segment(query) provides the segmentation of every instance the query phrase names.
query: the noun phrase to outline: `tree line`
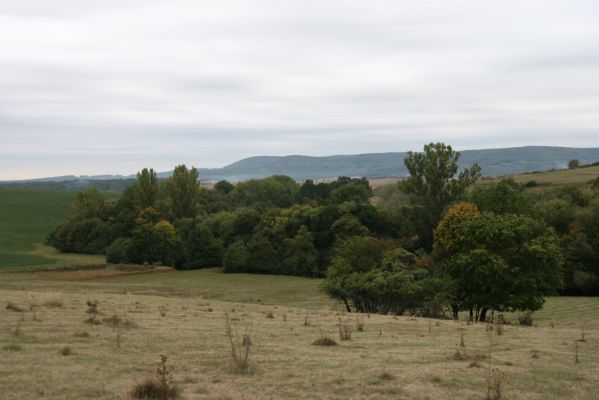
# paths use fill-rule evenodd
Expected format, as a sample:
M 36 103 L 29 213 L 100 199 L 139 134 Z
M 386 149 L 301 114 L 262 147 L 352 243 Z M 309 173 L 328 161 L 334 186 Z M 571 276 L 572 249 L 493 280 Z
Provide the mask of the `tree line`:
M 348 310 L 378 313 L 438 315 L 448 310 L 455 318 L 460 311 L 468 311 L 473 319 L 486 320 L 489 311 L 535 310 L 542 306 L 544 296 L 560 290 L 569 294 L 596 294 L 599 273 L 595 266 L 599 249 L 599 197 L 596 191 L 567 188 L 556 194 L 534 197 L 510 180 L 486 185 L 472 186 L 481 175 L 478 165 L 459 171 L 457 164 L 459 153 L 442 143 L 430 143 L 420 152 L 409 152 L 404 162 L 411 176 L 399 183 L 399 199 L 393 207 L 372 205 L 373 192 L 367 180 L 343 177 L 328 183 L 318 183 L 308 180 L 300 184 L 285 175 L 233 184 L 222 180 L 209 189 L 200 188 L 198 170 L 181 165 L 176 167 L 172 176 L 159 182 L 153 169 L 144 169 L 116 201 L 106 201 L 100 191 L 90 189 L 79 192 L 74 201 L 72 216 L 48 236 L 47 242 L 64 252 L 105 254 L 109 263 L 157 263 L 185 269 L 221 266 L 225 272 L 262 273 L 325 277 L 323 288 L 328 294 L 344 303 Z

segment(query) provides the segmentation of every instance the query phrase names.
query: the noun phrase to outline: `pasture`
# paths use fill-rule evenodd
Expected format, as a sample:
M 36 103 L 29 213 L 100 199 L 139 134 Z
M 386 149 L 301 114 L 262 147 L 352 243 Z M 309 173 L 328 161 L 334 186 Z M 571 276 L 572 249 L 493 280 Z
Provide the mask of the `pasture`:
M 318 279 L 238 274 L 228 275 L 211 269 L 185 272 L 116 273 L 102 278 L 100 270 L 80 277 L 75 271 L 0 273 L 0 311 L 1 341 L 0 391 L 6 399 L 40 398 L 55 399 L 79 399 L 83 398 L 126 399 L 136 383 L 154 375 L 160 354 L 166 355 L 182 399 L 454 399 L 486 399 L 490 367 L 492 379 L 500 379 L 502 398 L 523 399 L 593 399 L 599 397 L 599 298 L 549 298 L 545 308 L 533 316 L 534 326 L 503 325 L 501 335 L 482 324 L 420 318 L 348 314 L 320 293 Z M 234 332 L 243 335 L 247 323 L 251 335 L 250 372 L 240 372 L 233 366 L 229 341 L 225 333 L 225 315 L 229 316 Z M 89 318 L 87 300 L 98 299 L 98 324 L 84 322 Z M 337 346 L 324 347 L 311 344 L 323 335 L 336 340 Z M 339 340 L 339 324 L 352 327 L 351 340 Z M 24 311 L 18 312 L 4 308 L 10 302 Z M 516 322 L 517 315 L 507 315 L 506 320 Z
M 599 166 L 593 166 L 591 167 L 584 167 L 573 169 L 567 169 L 543 172 L 525 173 L 514 175 L 513 178 L 517 183 L 524 184 L 531 181 L 535 181 L 540 186 L 578 185 L 584 185 L 599 177 Z M 482 184 L 495 181 L 494 180 L 484 179 L 479 182 Z

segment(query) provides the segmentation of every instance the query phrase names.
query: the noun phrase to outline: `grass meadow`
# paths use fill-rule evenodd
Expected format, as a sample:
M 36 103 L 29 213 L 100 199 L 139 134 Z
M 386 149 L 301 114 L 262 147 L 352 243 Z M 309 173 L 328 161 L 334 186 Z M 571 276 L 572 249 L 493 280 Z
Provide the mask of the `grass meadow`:
M 584 185 L 599 177 L 599 166 L 592 166 L 573 169 L 567 169 L 544 172 L 526 173 L 515 175 L 512 177 L 517 183 L 524 184 L 531 181 L 535 181 L 538 185 L 543 186 L 577 185 Z M 491 182 L 494 180 L 482 180 L 481 183 Z
M 0 273 L 0 350 L 0 392 L 3 399 L 45 398 L 50 399 L 127 399 L 135 384 L 153 376 L 161 354 L 166 355 L 182 399 L 486 399 L 489 375 L 499 379 L 502 399 L 594 399 L 599 397 L 599 298 L 548 298 L 545 309 L 533 315 L 534 327 L 517 326 L 515 314 L 505 316 L 511 324 L 488 332 L 486 324 L 468 324 L 464 321 L 436 320 L 421 318 L 348 314 L 320 293 L 318 279 L 237 274 L 229 275 L 213 269 L 184 272 L 172 271 L 103 275 L 101 270 L 90 270 L 83 276 L 76 271 Z M 241 337 L 249 326 L 251 339 L 249 372 L 236 370 L 232 362 L 230 343 L 225 333 L 225 314 L 229 317 L 234 331 Z M 89 318 L 87 300 L 98 300 L 98 325 L 85 322 Z M 324 335 L 334 339 L 338 345 L 325 347 L 311 344 Z M 351 340 L 340 341 L 340 324 L 351 329 Z M 5 309 L 9 302 L 23 312 Z

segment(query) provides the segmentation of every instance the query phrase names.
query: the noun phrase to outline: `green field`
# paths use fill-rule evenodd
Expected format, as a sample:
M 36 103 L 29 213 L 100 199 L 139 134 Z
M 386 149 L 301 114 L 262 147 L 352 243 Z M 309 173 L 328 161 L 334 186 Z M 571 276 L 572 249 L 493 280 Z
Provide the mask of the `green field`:
M 576 185 L 582 185 L 587 184 L 591 181 L 599 177 L 599 166 L 568 169 L 544 172 L 532 173 L 525 173 L 512 176 L 517 183 L 524 184 L 531 181 L 535 181 L 538 185 L 543 186 Z M 483 179 L 482 183 L 494 181 L 496 179 Z
M 71 212 L 70 205 L 77 192 L 67 191 L 37 190 L 23 189 L 0 189 L 0 269 L 31 268 L 56 264 L 70 264 L 77 263 L 81 260 L 76 257 L 68 257 L 64 258 L 58 253 L 49 248 L 42 245 L 47 235 L 55 229 Z M 90 261 L 90 256 L 83 256 L 83 261 Z M 115 193 L 108 193 L 107 197 L 116 197 Z M 96 262 L 103 259 L 95 257 Z

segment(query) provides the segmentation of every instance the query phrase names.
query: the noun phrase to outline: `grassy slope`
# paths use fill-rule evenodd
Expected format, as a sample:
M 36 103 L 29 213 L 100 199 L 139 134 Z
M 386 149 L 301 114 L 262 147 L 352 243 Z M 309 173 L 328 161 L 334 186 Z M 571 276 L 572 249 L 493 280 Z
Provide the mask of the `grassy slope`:
M 60 309 L 41 305 L 34 322 L 32 311 L 26 311 L 22 322 L 19 314 L 0 308 L 0 338 L 2 362 L 0 366 L 0 397 L 8 399 L 37 398 L 124 398 L 135 383 L 153 374 L 159 354 L 166 354 L 174 368 L 174 380 L 182 390 L 182 399 L 479 399 L 486 396 L 487 362 L 483 359 L 472 365 L 473 359 L 487 355 L 489 339 L 484 325 L 389 316 L 363 315 L 364 332 L 354 332 L 351 341 L 340 343 L 337 334 L 339 318 L 347 319 L 339 307 L 322 299 L 318 293 L 318 281 L 301 278 L 220 274 L 212 270 L 76 281 L 53 280 L 51 273 L 4 273 L 2 278 L 14 280 L 18 288 L 0 286 L 0 299 L 13 302 L 28 310 L 31 303 L 44 304 L 46 299 L 64 301 Z M 490 366 L 504 373 L 503 398 L 524 399 L 596 399 L 599 395 L 596 379 L 599 369 L 599 298 L 556 298 L 549 300 L 544 315 L 535 316 L 538 326 L 530 328 L 507 326 L 502 336 L 492 335 L 493 350 Z M 225 311 L 233 318 L 235 328 L 242 332 L 244 319 L 251 323 L 253 344 L 250 358 L 255 372 L 247 376 L 233 371 L 223 321 Z M 133 328 L 121 328 L 121 348 L 116 347 L 117 329 L 106 323 L 94 326 L 82 322 L 87 317 L 85 301 L 90 298 L 98 298 L 103 318 L 117 314 L 135 324 Z M 339 342 L 338 346 L 328 348 L 309 345 L 322 334 L 328 335 Z M 461 331 L 464 335 L 466 360 L 454 359 Z M 577 342 L 581 335 L 581 319 L 586 322 L 585 342 Z M 578 343 L 580 363 L 575 363 L 573 349 Z M 67 345 L 74 355 L 64 356 L 59 353 Z M 252 298 L 271 305 L 241 302 Z M 380 379 L 381 372 L 388 372 L 392 379 Z M 90 337 L 76 337 L 79 332 L 87 332 Z M 320 307 L 297 308 L 289 304 Z M 21 336 L 13 333 L 19 323 Z M 164 318 L 158 311 L 162 308 L 167 310 Z M 267 312 L 273 312 L 274 319 L 266 318 Z M 293 288 L 300 289 L 293 293 L 285 293 Z M 539 358 L 532 357 L 537 350 Z
M 0 189 L 0 269 L 15 268 L 29 268 L 42 265 L 77 262 L 90 260 L 90 256 L 84 256 L 80 259 L 73 256 L 64 258 L 58 253 L 47 247 L 42 246 L 46 236 L 62 222 L 71 213 L 70 204 L 77 192 L 62 191 L 15 189 Z M 95 261 L 101 261 L 102 258 L 95 257 Z M 116 194 L 108 194 L 110 198 Z
M 568 185 L 579 185 L 586 184 L 599 176 L 599 166 L 592 167 L 588 167 L 568 170 L 559 170 L 547 172 L 529 173 L 514 175 L 513 177 L 516 182 L 525 184 L 530 181 L 534 181 L 540 185 L 555 186 L 567 184 Z M 482 182 L 489 182 L 486 180 Z

